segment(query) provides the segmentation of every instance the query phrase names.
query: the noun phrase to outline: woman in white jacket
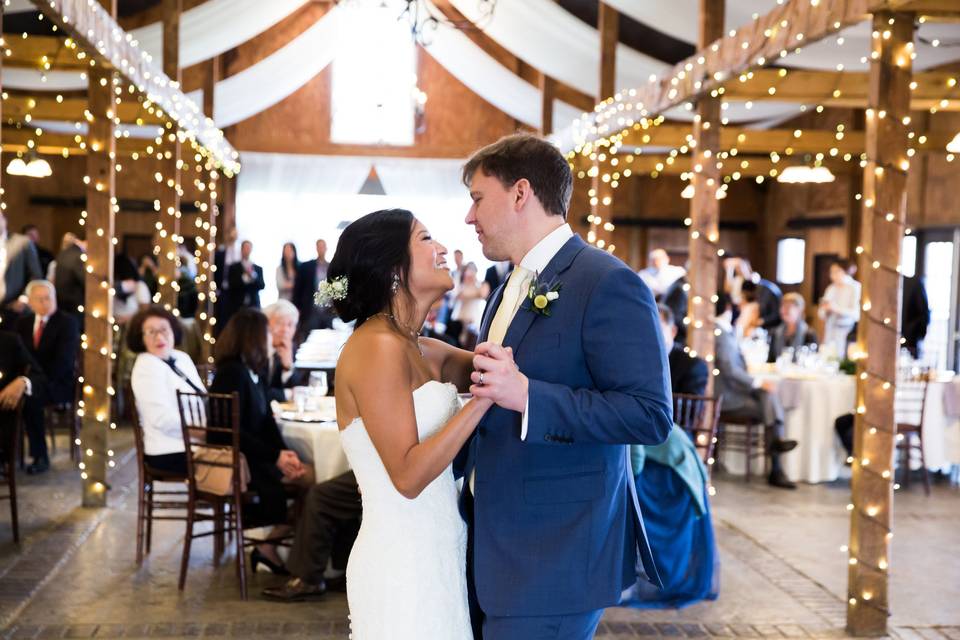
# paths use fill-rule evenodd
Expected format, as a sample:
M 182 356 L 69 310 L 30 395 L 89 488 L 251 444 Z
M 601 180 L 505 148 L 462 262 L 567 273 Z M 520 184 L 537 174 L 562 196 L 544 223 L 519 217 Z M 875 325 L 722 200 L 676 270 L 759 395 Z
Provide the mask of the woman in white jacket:
M 206 393 L 194 363 L 187 354 L 174 348 L 182 336 L 182 329 L 177 317 L 159 305 L 152 305 L 137 313 L 130 321 L 127 337 L 129 347 L 137 356 L 131 375 L 131 384 L 144 440 L 145 463 L 153 469 L 186 474 L 186 461 L 176 392 Z

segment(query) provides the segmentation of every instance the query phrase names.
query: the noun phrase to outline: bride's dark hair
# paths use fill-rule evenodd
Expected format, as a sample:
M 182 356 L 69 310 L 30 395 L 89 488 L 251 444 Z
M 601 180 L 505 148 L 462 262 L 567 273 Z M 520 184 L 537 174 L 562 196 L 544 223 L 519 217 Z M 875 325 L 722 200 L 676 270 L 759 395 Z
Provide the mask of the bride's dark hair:
M 397 281 L 401 290 L 406 290 L 411 260 L 409 246 L 415 219 L 411 211 L 400 209 L 388 209 L 367 214 L 350 224 L 342 233 L 334 256 L 329 266 L 327 277 L 329 281 L 346 276 L 348 285 L 346 298 L 332 302 L 337 314 L 344 322 L 356 321 L 358 327 L 375 314 L 389 310 Z

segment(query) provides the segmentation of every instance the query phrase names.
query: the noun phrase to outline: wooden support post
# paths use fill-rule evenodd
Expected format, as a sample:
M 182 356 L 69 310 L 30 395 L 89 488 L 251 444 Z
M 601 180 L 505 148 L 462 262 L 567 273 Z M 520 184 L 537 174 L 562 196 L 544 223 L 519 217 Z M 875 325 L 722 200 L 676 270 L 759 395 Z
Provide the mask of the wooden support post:
M 214 167 L 212 161 L 207 160 L 208 179 L 205 190 L 210 199 L 205 203 L 201 203 L 201 224 L 197 230 L 196 242 L 198 305 L 195 317 L 201 338 L 201 363 L 212 363 L 212 349 L 214 342 L 212 321 L 214 313 L 213 305 L 216 295 L 216 288 L 213 271 L 218 211 L 218 185 L 219 173 Z M 203 85 L 203 110 L 206 117 L 213 118 L 215 109 L 215 88 L 222 71 L 221 58 L 217 56 L 206 62 Z M 207 207 L 204 212 L 203 205 Z
M 540 77 L 541 109 L 541 135 L 546 136 L 551 135 L 554 129 L 553 114 L 556 92 L 556 81 L 544 73 L 541 73 Z
M 896 437 L 894 410 L 898 351 L 901 286 L 900 257 L 906 214 L 909 131 L 904 119 L 910 116 L 911 53 L 914 36 L 914 13 L 877 12 L 873 17 L 873 35 L 868 108 L 866 114 L 866 164 L 864 175 L 859 254 L 862 306 L 857 338 L 858 374 L 852 490 L 851 531 L 849 549 L 847 631 L 854 636 L 886 636 L 889 611 L 888 593 L 893 500 L 894 457 Z
M 716 165 L 716 156 L 720 149 L 721 101 L 719 97 L 703 96 L 697 102 L 695 121 L 691 184 L 695 187 L 690 209 L 688 316 L 683 320 L 688 324 L 687 345 L 697 356 L 706 359 L 711 369 L 715 350 L 714 321 L 718 274 L 718 253 L 720 203 L 716 196 L 721 180 L 720 172 Z M 725 0 L 700 0 L 700 14 L 698 48 L 705 49 L 715 40 L 723 36 Z
M 591 228 L 587 239 L 599 248 L 612 252 L 616 249 L 612 243 L 613 219 L 613 190 L 609 148 L 596 148 L 597 158 L 592 169 L 592 187 L 590 191 L 591 216 L 590 218 Z M 598 28 L 600 35 L 600 58 L 598 103 L 612 97 L 615 91 L 616 67 L 616 51 L 618 43 L 619 23 L 619 13 L 611 6 L 601 1 L 599 7 Z
M 2 176 L 4 169 L 2 162 L 2 131 L 0 131 L 0 210 L 5 213 L 6 207 L 4 200 L 4 190 L 2 186 Z M 3 16 L 4 11 L 2 2 L 0 5 L 0 46 L 6 46 L 2 36 Z M 2 56 L 0 56 L 0 93 L 2 93 L 3 86 L 2 79 L 2 73 L 3 65 Z M 2 123 L 2 100 L 0 100 L 0 123 Z
M 111 401 L 114 394 L 112 373 L 114 328 L 113 307 L 113 276 L 115 220 L 115 148 L 114 125 L 111 115 L 114 111 L 114 72 L 102 65 L 97 65 L 89 69 L 88 108 L 91 115 L 87 137 L 87 171 L 85 228 L 87 241 L 84 313 L 83 367 L 82 388 L 82 414 L 80 440 L 81 477 L 83 481 L 83 507 L 104 507 L 107 501 L 107 469 L 110 462 L 108 432 L 111 425 Z M 100 0 L 105 9 L 116 15 L 116 0 Z
M 163 143 L 160 147 L 164 158 L 159 161 L 158 171 L 160 178 L 158 182 L 159 222 L 155 251 L 157 255 L 159 295 L 160 303 L 169 309 L 177 309 L 177 296 L 179 287 L 176 282 L 179 262 L 178 254 L 180 225 L 180 200 L 182 189 L 180 182 L 181 148 L 176 122 L 167 121 Z M 179 35 L 182 0 L 163 0 L 163 71 L 173 81 L 179 85 L 181 78 L 179 59 Z

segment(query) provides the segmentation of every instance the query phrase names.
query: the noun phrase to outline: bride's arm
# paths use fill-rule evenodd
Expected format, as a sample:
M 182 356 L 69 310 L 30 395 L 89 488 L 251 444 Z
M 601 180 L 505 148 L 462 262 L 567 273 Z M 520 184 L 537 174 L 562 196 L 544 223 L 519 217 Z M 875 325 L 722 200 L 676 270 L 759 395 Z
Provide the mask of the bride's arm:
M 471 400 L 434 435 L 423 442 L 419 441 L 412 391 L 411 371 L 403 345 L 391 337 L 374 335 L 370 341 L 368 353 L 357 352 L 358 362 L 376 362 L 376 366 L 363 366 L 363 374 L 349 384 L 365 427 L 396 489 L 404 496 L 410 499 L 417 497 L 452 462 L 492 403 L 486 400 Z
M 453 383 L 462 394 L 468 392 L 471 384 L 470 375 L 473 370 L 473 352 L 454 347 L 440 340 L 429 338 L 420 338 L 420 344 L 425 357 L 432 366 L 435 371 L 439 372 L 441 381 Z

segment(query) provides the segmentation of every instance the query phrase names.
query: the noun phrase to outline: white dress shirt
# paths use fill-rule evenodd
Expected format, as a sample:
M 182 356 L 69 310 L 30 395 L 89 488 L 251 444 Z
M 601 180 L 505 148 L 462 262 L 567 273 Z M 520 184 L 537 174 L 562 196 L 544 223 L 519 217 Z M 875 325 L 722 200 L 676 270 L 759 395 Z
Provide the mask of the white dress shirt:
M 144 439 L 144 454 L 153 456 L 183 452 L 184 448 L 180 417 L 176 392 L 196 393 L 195 389 L 173 371 L 169 365 L 157 356 L 145 352 L 138 355 L 131 372 L 131 382 Z M 174 349 L 171 354 L 179 371 L 185 375 L 201 390 L 204 386 L 193 362 L 186 353 Z
M 537 243 L 522 259 L 519 266 L 539 275 L 567 242 L 574 234 L 569 224 L 563 224 L 550 233 Z M 526 440 L 528 428 L 529 401 L 528 397 L 522 419 L 521 434 L 521 439 Z

